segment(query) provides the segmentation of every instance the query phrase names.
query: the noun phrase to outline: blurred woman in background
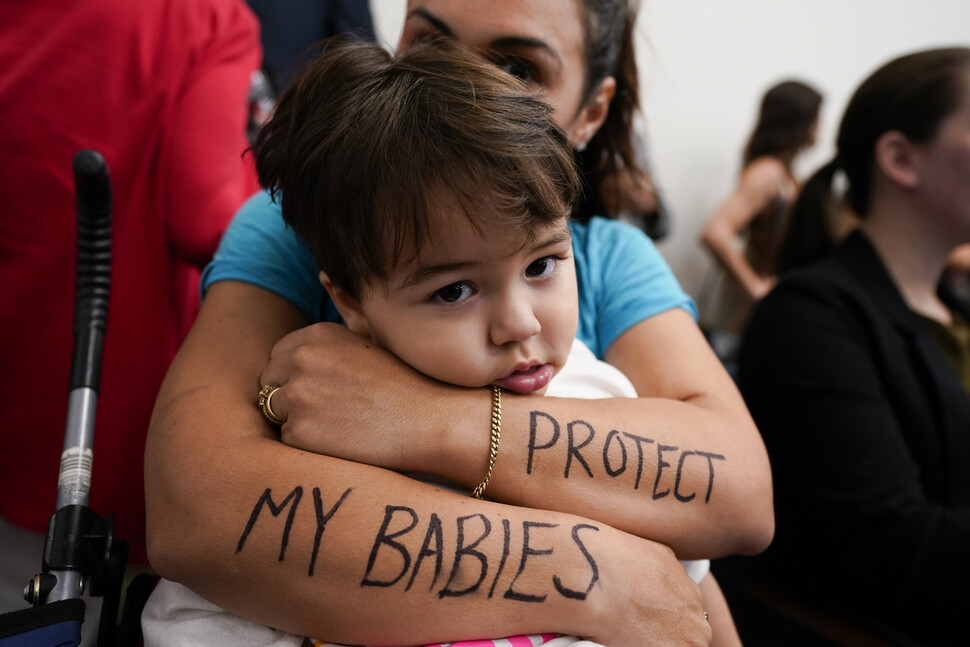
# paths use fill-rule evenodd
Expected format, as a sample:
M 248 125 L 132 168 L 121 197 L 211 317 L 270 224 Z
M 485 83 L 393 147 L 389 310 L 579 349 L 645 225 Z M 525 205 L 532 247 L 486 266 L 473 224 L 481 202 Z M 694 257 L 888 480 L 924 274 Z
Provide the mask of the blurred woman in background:
M 792 169 L 796 156 L 815 143 L 822 96 L 817 90 L 802 82 L 788 80 L 771 87 L 763 96 L 757 122 L 744 148 L 742 172 L 737 186 L 712 215 L 701 232 L 701 241 L 730 280 L 719 282 L 716 297 L 701 315 L 706 327 L 726 337 L 726 348 L 721 356 L 729 355 L 745 325 L 752 306 L 772 288 L 777 276 L 776 260 L 780 243 L 786 229 L 788 212 L 800 186 Z

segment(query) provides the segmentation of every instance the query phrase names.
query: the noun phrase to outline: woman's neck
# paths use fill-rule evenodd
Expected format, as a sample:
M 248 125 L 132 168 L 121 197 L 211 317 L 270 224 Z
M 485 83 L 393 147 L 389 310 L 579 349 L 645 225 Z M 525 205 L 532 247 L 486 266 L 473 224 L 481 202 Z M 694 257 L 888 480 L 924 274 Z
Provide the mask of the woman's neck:
M 952 323 L 952 314 L 939 298 L 937 291 L 952 245 L 937 235 L 928 219 L 909 211 L 902 200 L 888 200 L 880 204 L 875 201 L 869 215 L 862 223 L 861 228 L 872 244 L 910 309 L 923 316 L 948 324 Z

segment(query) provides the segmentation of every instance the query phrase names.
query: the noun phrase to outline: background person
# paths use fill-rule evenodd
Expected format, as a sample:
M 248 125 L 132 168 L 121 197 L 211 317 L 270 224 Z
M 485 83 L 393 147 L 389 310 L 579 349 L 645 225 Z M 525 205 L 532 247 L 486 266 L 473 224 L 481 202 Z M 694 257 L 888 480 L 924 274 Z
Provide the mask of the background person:
M 374 40 L 374 24 L 368 2 L 357 0 L 245 0 L 260 22 L 260 38 L 264 53 L 263 67 L 271 85 L 273 97 L 277 97 L 309 61 L 308 52 L 323 39 L 339 34 L 352 34 L 367 40 Z
M 98 400 L 90 507 L 100 515 L 114 514 L 116 536 L 131 541 L 130 566 L 146 565 L 142 456 L 151 410 L 163 376 L 198 309 L 198 278 L 234 212 L 258 187 L 251 161 L 244 158 L 250 77 L 260 64 L 257 24 L 244 3 L 231 0 L 147 0 L 143 2 L 39 0 L 31 3 L 1 2 L 0 78 L 0 169 L 0 196 L 3 202 L 0 233 L 0 277 L 6 293 L 0 305 L 0 335 L 6 340 L 0 366 L 0 388 L 11 395 L 0 402 L 0 487 L 0 609 L 22 609 L 25 582 L 39 570 L 49 517 L 53 514 L 68 405 L 67 391 L 72 357 L 77 223 L 71 159 L 80 149 L 99 150 L 110 169 L 113 191 L 113 235 L 111 295 Z M 95 630 L 97 613 L 90 613 L 84 630 Z
M 926 50 L 898 58 L 879 68 L 859 86 L 847 107 L 840 126 L 835 159 L 818 172 L 830 181 L 837 169 L 846 174 L 848 207 L 860 217 L 860 225 L 826 258 L 787 275 L 756 310 L 745 335 L 740 358 L 739 383 L 768 447 L 775 481 L 777 533 L 770 549 L 758 560 L 764 576 L 873 631 L 885 633 L 892 644 L 956 645 L 964 639 L 963 597 L 939 595 L 939 591 L 970 574 L 970 435 L 970 400 L 967 376 L 970 313 L 941 279 L 953 250 L 970 238 L 970 48 Z M 831 188 L 815 177 L 805 188 Z M 828 200 L 802 195 L 817 205 Z
M 457 623 L 481 622 L 474 599 L 449 600 L 447 605 L 423 604 L 394 590 L 337 618 L 316 612 L 343 597 L 359 595 L 359 573 L 347 573 L 347 558 L 362 552 L 360 537 L 377 533 L 379 523 L 360 518 L 357 534 L 331 535 L 318 563 L 327 580 L 306 575 L 314 538 L 313 519 L 294 520 L 286 539 L 290 557 L 280 561 L 279 534 L 249 537 L 244 552 L 234 551 L 257 499 L 269 489 L 277 494 L 316 487 L 331 502 L 348 488 L 380 502 L 392 491 L 425 517 L 449 503 L 390 470 L 437 472 L 470 488 L 484 467 L 482 426 L 469 411 L 488 411 L 482 393 L 432 382 L 336 325 L 303 326 L 336 315 L 315 277 L 318 268 L 263 194 L 240 212 L 207 276 L 210 285 L 200 317 L 160 393 L 146 459 L 153 563 L 162 573 L 236 613 L 301 635 L 324 635 L 339 640 L 352 631 L 370 630 L 369 641 L 393 641 L 395 628 L 436 616 Z M 514 396 L 503 401 L 503 436 L 509 440 L 506 462 L 496 465 L 492 495 L 498 501 L 540 509 L 545 518 L 591 511 L 590 496 L 614 503 L 594 508 L 601 520 L 636 535 L 655 537 L 685 559 L 761 550 L 771 536 L 770 476 L 761 443 L 737 392 L 691 319 L 691 305 L 646 236 L 618 223 L 595 219 L 573 231 L 573 248 L 582 247 L 588 262 L 577 268 L 580 285 L 580 336 L 595 353 L 624 371 L 642 397 L 609 401 L 545 398 L 542 409 L 557 420 L 585 420 L 595 428 L 632 428 L 664 447 L 694 446 L 724 457 L 710 501 L 690 505 L 658 490 L 658 498 L 602 480 L 563 479 L 562 467 L 546 466 L 525 474 L 530 405 Z M 497 5 L 440 0 L 411 3 L 400 48 L 431 35 L 452 37 L 526 80 L 552 104 L 554 117 L 574 147 L 590 140 L 615 116 L 610 101 L 617 86 L 615 48 L 597 46 L 633 17 L 623 2 L 568 3 L 507 2 Z M 589 620 L 592 631 L 650 637 L 659 644 L 674 644 L 699 630 L 698 619 L 683 610 L 689 583 L 670 551 L 619 538 L 612 537 L 617 586 L 604 594 L 616 603 Z M 388 451 L 381 469 L 299 451 L 281 445 L 253 405 L 253 392 L 272 382 L 283 385 L 272 401 L 288 419 L 281 433 L 296 446 L 327 428 L 345 456 L 353 453 L 360 429 L 371 429 Z M 705 492 L 711 482 L 706 461 L 686 461 L 681 480 L 682 492 Z M 570 604 L 553 603 L 533 611 L 561 618 L 576 611 Z M 668 463 L 645 451 L 642 469 L 654 475 Z M 243 586 L 254 578 L 263 584 L 257 591 Z M 618 626 L 613 617 L 630 618 L 630 625 Z M 608 498 L 596 493 L 599 488 L 616 490 Z M 409 456 L 406 464 L 394 464 L 394 457 Z M 570 566 L 552 559 L 550 568 Z
M 729 280 L 717 282 L 715 301 L 702 305 L 710 309 L 702 315 L 715 338 L 720 335 L 725 339 L 711 339 L 723 356 L 730 357 L 750 313 L 751 306 L 765 295 L 774 284 L 778 272 L 776 261 L 780 244 L 788 223 L 788 212 L 800 186 L 793 170 L 794 161 L 800 153 L 815 143 L 822 97 L 817 90 L 802 82 L 789 80 L 774 85 L 763 95 L 756 124 L 744 148 L 741 175 L 737 186 L 712 215 L 701 232 L 701 240 Z

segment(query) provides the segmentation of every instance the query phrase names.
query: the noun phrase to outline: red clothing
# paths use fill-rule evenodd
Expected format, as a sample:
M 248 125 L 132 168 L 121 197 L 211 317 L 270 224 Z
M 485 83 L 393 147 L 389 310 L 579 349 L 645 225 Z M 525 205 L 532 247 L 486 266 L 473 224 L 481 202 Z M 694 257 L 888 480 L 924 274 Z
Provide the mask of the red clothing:
M 131 564 L 145 562 L 143 460 L 147 424 L 161 380 L 197 308 L 196 280 L 237 207 L 258 188 L 250 159 L 243 160 L 250 79 L 260 62 L 257 22 L 242 0 L 0 0 L 0 287 L 0 340 L 0 515 L 27 529 L 43 532 L 54 509 L 59 461 L 64 435 L 72 347 L 76 240 L 72 158 L 79 149 L 92 148 L 104 154 L 111 173 L 114 199 L 113 272 L 97 412 L 90 507 L 99 514 L 115 513 L 117 537 L 132 540 Z

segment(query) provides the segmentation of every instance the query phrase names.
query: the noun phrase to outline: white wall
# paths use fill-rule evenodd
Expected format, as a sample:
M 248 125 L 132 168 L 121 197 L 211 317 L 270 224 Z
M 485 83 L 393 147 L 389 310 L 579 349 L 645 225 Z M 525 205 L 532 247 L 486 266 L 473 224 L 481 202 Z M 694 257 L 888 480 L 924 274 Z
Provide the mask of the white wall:
M 766 88 L 783 78 L 798 78 L 814 85 L 825 95 L 818 146 L 800 161 L 802 176 L 832 156 L 834 134 L 842 109 L 855 86 L 880 64 L 897 55 L 917 49 L 947 45 L 970 45 L 970 0 L 641 0 L 638 50 L 646 128 L 653 170 L 673 215 L 673 233 L 659 246 L 687 291 L 696 296 L 710 259 L 695 241 L 704 220 L 733 185 L 737 177 L 741 149 L 754 120 L 761 95 Z M 393 47 L 403 23 L 405 0 L 370 0 L 378 32 Z
M 391 49 L 395 48 L 402 29 L 406 10 L 406 0 L 368 0 L 375 26 L 375 30 L 378 41 Z
M 947 45 L 970 45 L 970 0 L 642 0 L 638 42 L 644 112 L 655 173 L 674 215 L 674 233 L 659 246 L 685 288 L 696 296 L 710 259 L 695 241 L 705 219 L 732 187 L 739 171 L 741 150 L 754 121 L 760 97 L 766 88 L 783 78 L 798 78 L 812 84 L 824 94 L 818 146 L 802 157 L 799 170 L 803 177 L 834 154 L 833 140 L 843 108 L 857 84 L 884 61 L 916 49 Z

